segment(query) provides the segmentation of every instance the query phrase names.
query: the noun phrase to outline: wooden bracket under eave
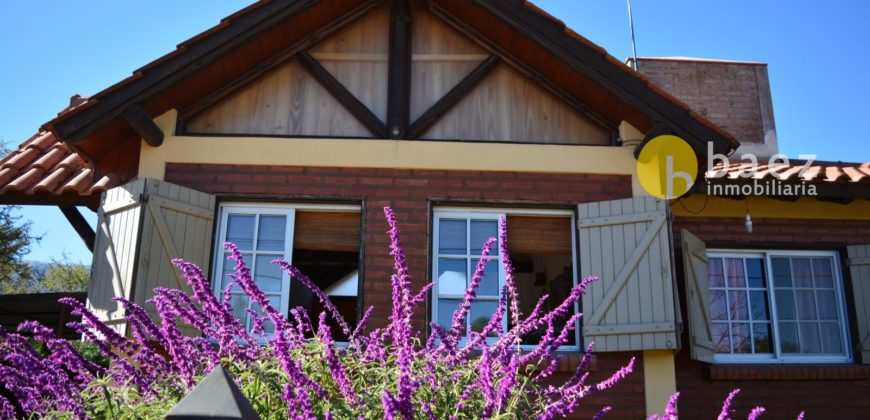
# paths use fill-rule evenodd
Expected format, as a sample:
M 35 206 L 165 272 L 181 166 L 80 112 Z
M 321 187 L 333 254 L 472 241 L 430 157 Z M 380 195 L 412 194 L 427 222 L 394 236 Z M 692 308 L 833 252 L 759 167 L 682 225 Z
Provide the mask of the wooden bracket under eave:
M 153 147 L 159 147 L 163 142 L 164 138 L 164 134 L 160 127 L 156 125 L 147 112 L 141 105 L 136 104 L 130 106 L 124 111 L 123 116 L 126 122 L 145 140 L 147 144 Z

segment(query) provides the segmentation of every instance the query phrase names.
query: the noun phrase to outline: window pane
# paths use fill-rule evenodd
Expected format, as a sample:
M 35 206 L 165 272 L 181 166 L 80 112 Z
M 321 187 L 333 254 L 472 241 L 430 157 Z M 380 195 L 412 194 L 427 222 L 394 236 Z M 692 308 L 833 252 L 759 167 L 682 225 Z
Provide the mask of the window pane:
M 816 294 L 818 305 L 819 319 L 826 320 L 838 320 L 836 297 L 833 290 L 818 290 Z
M 806 287 L 810 288 L 813 287 L 811 267 L 809 258 L 792 258 L 792 276 L 794 281 L 795 287 Z
M 273 334 L 275 329 L 273 321 L 267 317 L 264 316 L 262 309 L 259 305 L 253 304 L 252 308 L 254 311 L 263 321 L 264 332 L 267 334 Z M 272 299 L 274 305 L 278 299 L 274 296 Z M 251 326 L 253 328 L 253 322 Z
M 794 293 L 789 290 L 776 290 L 776 303 L 777 315 L 779 319 L 788 320 L 792 320 L 796 319 L 795 312 Z
M 817 319 L 816 312 L 814 295 L 813 291 L 799 290 L 796 291 L 797 303 L 797 308 L 798 318 L 802 320 L 813 320 Z
M 467 276 L 466 271 L 467 259 L 454 259 L 440 258 L 438 261 L 438 290 L 440 295 L 464 295 L 467 284 L 466 280 Z
M 255 220 L 255 216 L 250 215 L 228 214 L 227 224 L 226 241 L 235 244 L 240 250 L 251 250 L 253 247 L 253 241 Z
M 745 287 L 745 278 L 744 267 L 742 258 L 725 258 L 725 268 L 727 283 L 728 287 Z
M 439 223 L 439 253 L 444 254 L 454 254 L 467 255 L 466 220 L 461 220 L 441 219 Z
M 486 268 L 484 272 L 484 276 L 479 285 L 477 291 L 478 295 L 499 296 L 499 264 L 497 260 L 489 260 L 486 265 Z M 472 259 L 470 262 L 473 266 L 470 270 L 476 268 L 477 261 Z
M 812 261 L 813 274 L 816 288 L 833 288 L 833 277 L 831 263 L 831 259 L 826 257 L 827 258 L 813 258 Z
M 710 306 L 711 310 L 711 319 L 716 320 L 727 320 L 727 308 L 726 304 L 725 291 L 717 290 L 711 290 L 709 294 L 711 302 Z
M 472 220 L 470 225 L 471 237 L 471 244 L 470 255 L 479 255 L 482 249 L 483 244 L 490 238 L 498 238 L 498 222 L 493 220 L 479 221 L 481 220 Z M 498 242 L 495 242 L 491 248 L 490 255 L 498 255 Z
M 796 324 L 791 322 L 781 322 L 779 325 L 780 348 L 783 353 L 799 353 L 800 349 Z
M 775 287 L 792 287 L 791 272 L 790 266 L 788 258 L 771 258 L 774 281 Z
M 767 302 L 767 293 L 763 291 L 752 291 L 750 294 L 750 303 L 752 320 L 768 320 L 769 318 Z
M 233 280 L 229 276 L 235 273 L 235 266 L 236 262 L 229 259 L 229 253 L 223 253 L 223 265 L 221 277 L 221 289 L 218 293 L 222 293 L 225 289 Z M 251 267 L 252 257 L 251 259 L 251 254 L 242 254 L 243 259 L 248 266 Z M 233 290 L 237 292 L 242 292 L 238 285 L 234 285 Z
M 243 325 L 247 325 L 248 315 L 245 311 L 245 308 L 247 308 L 249 299 L 248 296 L 241 294 L 232 294 L 231 297 L 230 304 L 233 310 L 235 317 L 241 321 Z
M 803 353 L 820 353 L 821 351 L 819 332 L 817 323 L 813 322 L 814 323 L 800 323 L 800 336 L 801 348 Z
M 497 309 L 497 301 L 481 301 L 477 300 L 472 303 L 472 305 L 469 316 L 469 323 L 473 331 L 479 332 L 483 329 Z M 497 332 L 493 332 L 489 336 L 495 336 Z
M 748 258 L 746 261 L 747 279 L 750 287 L 755 288 L 763 288 L 767 286 L 764 278 L 764 273 L 762 259 L 758 258 Z
M 842 346 L 841 331 L 840 325 L 836 323 L 820 323 L 821 335 L 821 341 L 824 354 L 825 353 L 831 353 L 842 354 L 843 352 Z
M 733 353 L 751 353 L 750 334 L 750 324 L 746 323 L 733 323 L 731 326 L 732 333 Z
M 451 326 L 453 314 L 459 307 L 461 303 L 461 300 L 455 299 L 438 299 L 438 324 L 446 334 L 448 332 Z M 464 325 L 462 329 L 462 334 L 466 333 Z
M 271 262 L 277 257 L 273 255 L 258 255 L 256 258 L 256 264 L 254 276 L 256 283 L 261 290 L 266 291 L 281 291 L 282 287 L 282 271 L 278 265 Z M 277 305 L 279 303 L 274 301 L 273 304 Z
M 730 353 L 730 339 L 728 325 L 727 323 L 712 323 L 712 337 L 715 347 L 715 351 L 718 353 Z
M 748 320 L 749 316 L 746 292 L 744 291 L 729 291 L 730 317 L 731 320 Z
M 283 251 L 286 232 L 287 217 L 282 215 L 277 216 L 273 215 L 264 215 L 260 216 L 258 232 L 257 245 L 257 250 L 276 251 Z
M 771 344 L 770 338 L 772 335 L 770 332 L 770 324 L 766 323 L 754 323 L 752 326 L 753 334 L 753 338 L 755 349 L 755 353 L 770 353 L 772 352 L 770 344 Z
M 720 288 L 725 286 L 723 267 L 723 263 L 721 258 L 710 258 L 708 261 L 708 269 L 709 285 L 711 288 L 714 287 Z

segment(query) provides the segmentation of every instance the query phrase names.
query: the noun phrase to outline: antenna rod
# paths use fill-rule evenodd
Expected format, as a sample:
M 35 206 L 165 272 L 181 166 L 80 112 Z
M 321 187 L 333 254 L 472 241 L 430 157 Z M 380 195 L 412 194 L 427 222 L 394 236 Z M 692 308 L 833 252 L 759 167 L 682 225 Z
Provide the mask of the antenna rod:
M 634 29 L 632 11 L 631 0 L 627 0 L 628 6 L 628 10 L 630 27 L 631 41 L 633 61 L 633 69 L 636 70 L 638 66 L 635 39 L 635 33 Z

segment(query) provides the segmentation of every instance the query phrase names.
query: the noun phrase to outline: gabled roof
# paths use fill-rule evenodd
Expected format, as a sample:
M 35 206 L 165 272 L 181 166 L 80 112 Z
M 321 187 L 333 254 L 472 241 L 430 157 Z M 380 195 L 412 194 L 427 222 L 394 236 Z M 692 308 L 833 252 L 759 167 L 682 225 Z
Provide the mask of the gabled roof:
M 322 29 L 338 21 L 347 21 L 387 2 L 374 0 L 262 0 L 224 19 L 216 26 L 178 45 L 176 50 L 135 71 L 132 76 L 94 95 L 86 101 L 45 124 L 43 129 L 51 132 L 86 156 L 98 162 L 112 145 L 127 138 L 139 138 L 122 120 L 123 113 L 129 106 L 142 105 L 152 117 L 174 107 L 179 109 L 187 105 L 191 96 L 199 96 L 228 82 L 248 69 L 281 55 L 294 46 L 317 41 L 323 36 Z M 703 142 L 713 141 L 717 152 L 728 153 L 739 145 L 732 136 L 653 84 L 647 79 L 530 2 L 515 0 L 432 0 L 422 3 L 442 16 L 448 15 L 481 37 L 487 37 L 496 48 L 500 46 L 519 59 L 539 68 L 544 77 L 553 77 L 592 109 L 598 106 L 613 108 L 613 118 L 624 118 L 643 131 L 662 122 L 703 150 Z

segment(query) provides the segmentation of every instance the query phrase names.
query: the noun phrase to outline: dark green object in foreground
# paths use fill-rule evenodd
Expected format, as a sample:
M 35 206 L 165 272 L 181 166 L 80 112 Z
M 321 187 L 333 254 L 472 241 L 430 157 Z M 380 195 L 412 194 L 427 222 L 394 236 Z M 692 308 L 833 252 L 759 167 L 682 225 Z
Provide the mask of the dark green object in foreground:
M 178 419 L 228 419 L 259 420 L 260 418 L 246 398 L 241 392 L 230 375 L 222 366 L 218 366 L 198 383 L 166 416 L 167 420 Z

